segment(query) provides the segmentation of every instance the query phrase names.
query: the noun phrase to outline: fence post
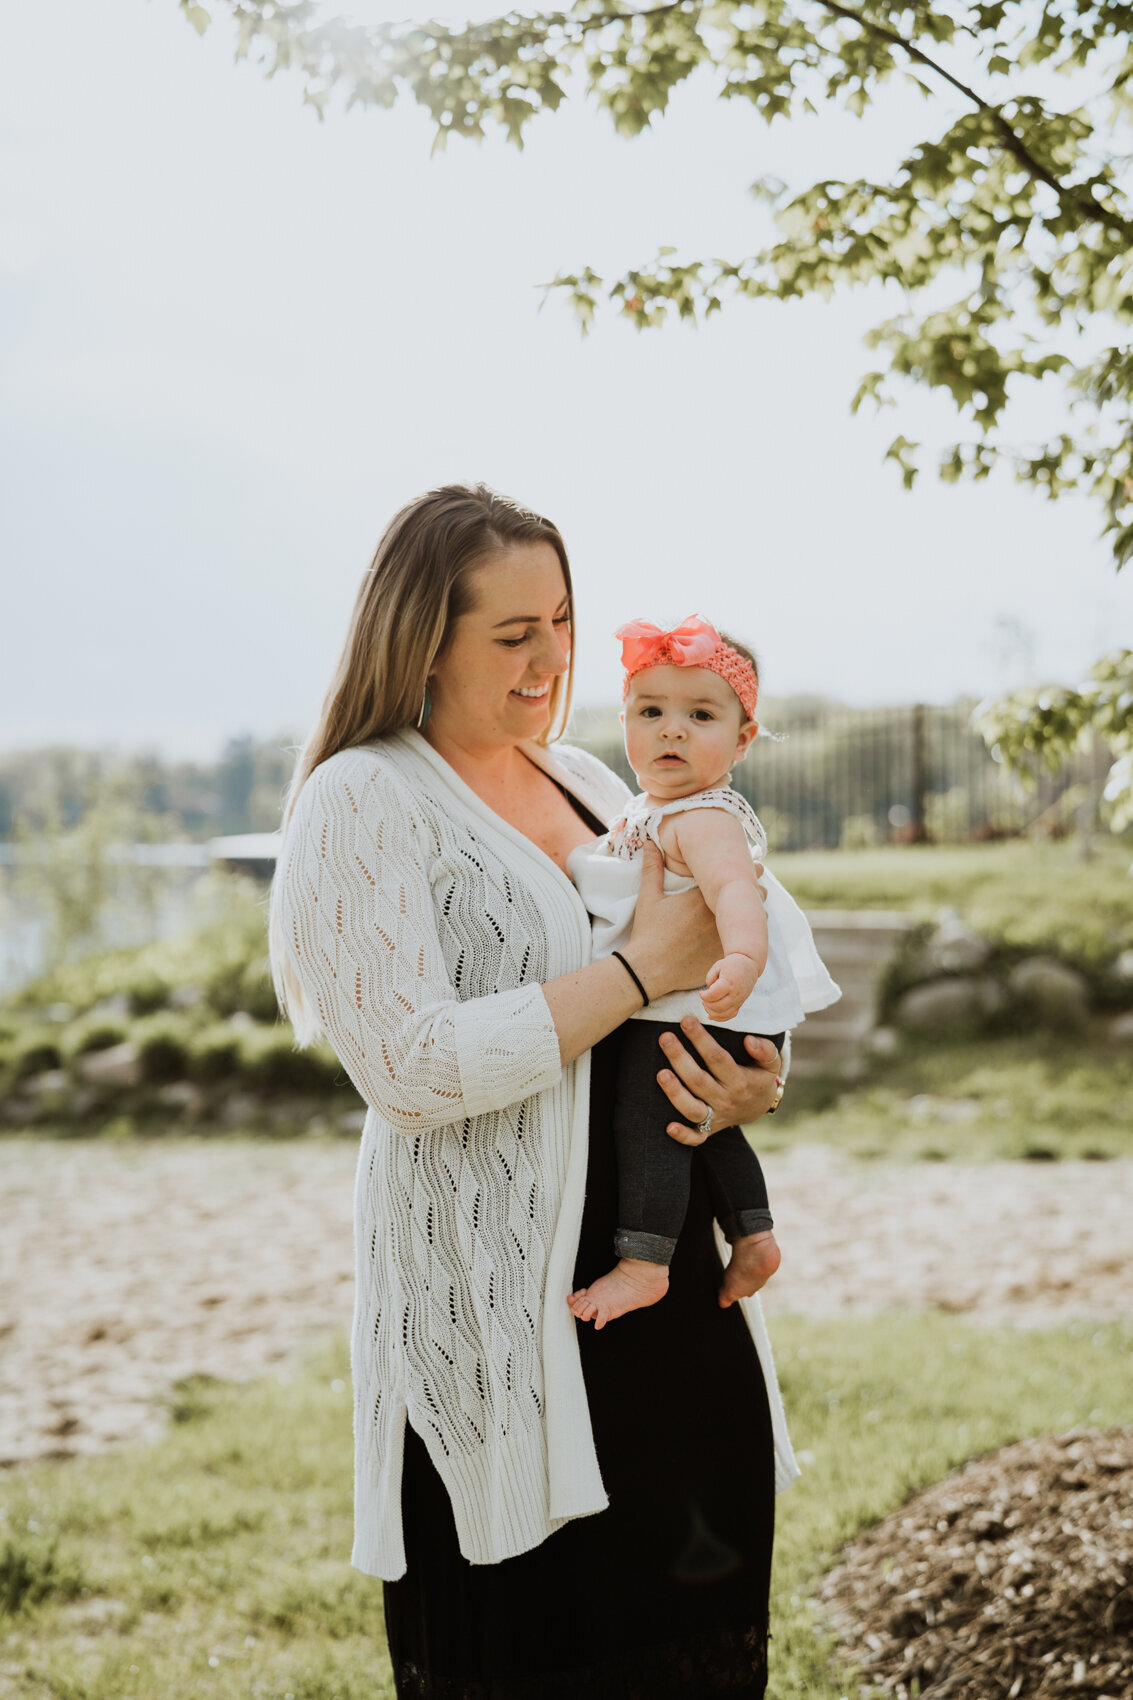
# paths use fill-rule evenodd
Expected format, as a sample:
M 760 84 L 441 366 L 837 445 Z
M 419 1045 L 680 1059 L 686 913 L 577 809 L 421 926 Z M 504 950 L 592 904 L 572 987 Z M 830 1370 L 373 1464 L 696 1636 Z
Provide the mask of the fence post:
M 917 843 L 927 842 L 928 838 L 925 815 L 925 803 L 927 787 L 927 769 L 925 745 L 925 731 L 926 709 L 924 703 L 916 703 L 913 708 L 912 735 L 912 776 L 913 812 L 912 831 L 913 841 Z

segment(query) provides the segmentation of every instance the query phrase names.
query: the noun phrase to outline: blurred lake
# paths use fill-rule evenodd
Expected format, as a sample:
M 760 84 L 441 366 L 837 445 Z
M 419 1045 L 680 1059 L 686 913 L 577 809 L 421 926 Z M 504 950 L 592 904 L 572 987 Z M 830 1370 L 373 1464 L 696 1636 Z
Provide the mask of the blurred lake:
M 113 859 L 121 864 L 121 876 L 99 908 L 98 927 L 74 953 L 75 958 L 95 951 L 136 946 L 178 935 L 209 924 L 232 895 L 237 881 L 247 884 L 249 900 L 254 900 L 255 888 L 249 875 L 261 882 L 270 876 L 276 846 L 275 834 L 256 834 L 212 840 L 208 843 L 138 844 L 118 847 Z M 10 995 L 52 966 L 53 929 L 59 928 L 48 895 L 38 896 L 26 878 L 29 855 L 27 848 L 0 841 L 0 997 Z

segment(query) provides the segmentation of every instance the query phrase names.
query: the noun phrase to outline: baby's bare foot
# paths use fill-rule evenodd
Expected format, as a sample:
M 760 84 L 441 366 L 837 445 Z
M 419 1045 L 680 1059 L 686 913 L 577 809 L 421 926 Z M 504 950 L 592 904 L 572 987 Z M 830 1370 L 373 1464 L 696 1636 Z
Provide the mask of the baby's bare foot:
M 727 1308 L 739 1298 L 756 1294 L 777 1270 L 781 1261 L 781 1253 L 772 1232 L 767 1231 L 739 1238 L 733 1243 L 731 1257 L 725 1273 L 718 1301 L 722 1308 Z
M 634 1259 L 621 1259 L 612 1270 L 586 1288 L 579 1289 L 568 1297 L 568 1305 L 580 1321 L 594 1320 L 596 1329 L 601 1329 L 607 1322 L 637 1309 L 650 1306 L 659 1301 L 668 1290 L 668 1266 Z

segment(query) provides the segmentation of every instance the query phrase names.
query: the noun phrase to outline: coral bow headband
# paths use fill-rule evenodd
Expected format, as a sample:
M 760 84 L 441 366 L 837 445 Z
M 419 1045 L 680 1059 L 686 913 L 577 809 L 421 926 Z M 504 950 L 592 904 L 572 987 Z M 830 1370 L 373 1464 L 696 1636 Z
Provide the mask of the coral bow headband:
M 639 672 L 657 665 L 704 667 L 717 673 L 736 693 L 748 719 L 754 720 L 758 697 L 758 683 L 752 664 L 724 641 L 712 625 L 694 614 L 668 632 L 645 620 L 634 620 L 619 628 L 615 635 L 622 643 L 622 660 L 625 671 L 623 701 L 627 693 L 630 679 Z

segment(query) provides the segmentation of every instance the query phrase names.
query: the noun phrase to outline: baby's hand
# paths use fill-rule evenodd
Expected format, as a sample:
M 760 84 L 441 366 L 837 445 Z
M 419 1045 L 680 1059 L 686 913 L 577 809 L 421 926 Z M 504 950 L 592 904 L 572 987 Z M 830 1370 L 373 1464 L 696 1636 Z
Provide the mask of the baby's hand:
M 733 1019 L 752 992 L 759 976 L 757 965 L 750 957 L 739 953 L 732 953 L 718 960 L 708 972 L 705 990 L 701 994 L 701 1000 L 710 1021 L 720 1022 Z

